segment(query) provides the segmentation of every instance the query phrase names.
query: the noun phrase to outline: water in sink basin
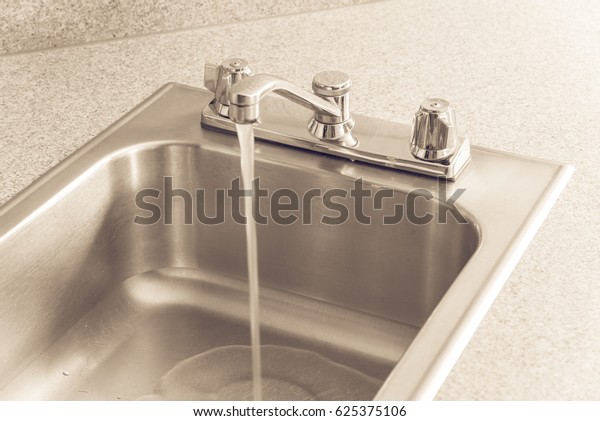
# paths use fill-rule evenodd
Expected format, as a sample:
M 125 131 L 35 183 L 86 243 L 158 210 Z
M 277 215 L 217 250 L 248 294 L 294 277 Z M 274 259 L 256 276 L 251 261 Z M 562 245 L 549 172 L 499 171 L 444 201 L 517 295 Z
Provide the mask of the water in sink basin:
M 334 362 L 314 352 L 276 345 L 267 345 L 259 348 L 260 354 L 268 362 L 261 373 L 261 399 L 278 401 L 325 400 L 366 400 L 372 398 L 380 386 L 381 382 L 349 367 Z M 140 400 L 252 400 L 255 392 L 253 377 L 255 367 L 251 357 L 251 347 L 235 345 L 216 348 L 194 356 L 179 363 L 175 367 L 162 377 L 153 394 L 141 397 Z
M 239 154 L 185 145 L 173 145 L 157 148 L 142 148 L 133 155 L 123 155 L 82 182 L 79 187 L 5 244 L 6 250 L 22 250 L 37 265 L 30 267 L 14 264 L 19 258 L 3 260 L 6 280 L 13 280 L 21 298 L 4 306 L 13 310 L 2 331 L 3 337 L 17 339 L 2 341 L 4 379 L 0 399 L 135 399 L 152 393 L 161 378 L 179 362 L 218 347 L 250 344 L 247 269 L 244 229 L 229 218 L 225 224 L 210 226 L 203 224 L 186 225 L 176 218 L 173 224 L 138 225 L 130 223 L 138 211 L 133 200 L 135 192 L 152 185 L 162 190 L 164 173 L 174 175 L 173 185 L 192 191 L 199 184 L 210 190 L 227 184 L 239 174 Z M 299 221 L 292 225 L 259 225 L 261 269 L 261 311 L 263 344 L 285 346 L 312 351 L 383 382 L 418 333 L 420 327 L 477 246 L 479 240 L 472 225 L 362 225 L 352 222 L 343 226 L 302 225 Z M 286 186 L 302 194 L 316 186 L 352 188 L 352 179 L 334 179 L 328 173 L 259 161 L 261 182 L 273 191 Z M 156 169 L 130 179 L 134 162 Z M 121 181 L 117 190 L 101 188 L 105 179 Z M 386 212 L 403 198 L 401 189 L 396 200 L 385 201 Z M 102 210 L 103 192 L 110 195 L 111 207 Z M 322 203 L 316 203 L 312 210 L 317 216 L 325 213 Z M 18 320 L 32 321 L 28 331 Z M 35 288 L 22 280 L 36 279 Z M 36 248 L 32 251 L 30 238 L 36 238 Z M 431 257 L 443 258 L 432 266 Z M 353 253 L 344 252 L 351 242 Z M 83 208 L 78 203 L 97 204 Z
M 250 374 L 250 359 L 246 349 L 238 345 L 250 343 L 248 293 L 247 282 L 192 268 L 165 268 L 133 276 L 117 286 L 2 390 L 1 399 L 128 400 L 164 393 L 162 382 L 178 364 L 199 366 L 198 355 L 224 356 L 222 349 L 233 349 L 241 359 L 236 365 L 246 364 L 245 372 Z M 352 379 L 360 394 L 342 392 L 335 399 L 372 399 L 393 366 L 419 331 L 416 327 L 263 286 L 261 293 L 262 340 L 265 345 L 293 365 L 279 363 L 265 368 L 268 378 L 287 381 L 289 393 L 298 393 L 298 389 L 290 390 L 292 383 L 317 396 L 332 396 L 331 386 L 325 391 L 308 387 L 310 380 L 294 377 L 298 372 L 309 371 L 317 366 L 336 373 L 337 379 L 329 381 L 330 386 L 344 379 Z M 273 396 L 267 384 L 265 399 L 285 396 Z M 232 362 L 231 355 L 223 363 Z M 285 347 L 283 354 L 276 350 Z

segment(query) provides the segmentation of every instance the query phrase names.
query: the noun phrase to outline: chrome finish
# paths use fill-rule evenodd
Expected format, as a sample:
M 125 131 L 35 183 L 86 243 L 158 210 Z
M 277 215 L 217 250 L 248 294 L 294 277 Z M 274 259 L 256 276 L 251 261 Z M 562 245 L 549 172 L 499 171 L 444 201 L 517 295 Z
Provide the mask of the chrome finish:
M 229 118 L 222 113 L 214 101 L 203 109 L 201 121 L 204 127 L 236 134 L 235 123 L 258 123 L 254 130 L 255 138 L 342 157 L 352 160 L 454 181 L 470 162 L 470 142 L 464 138 L 457 138 L 451 154 L 436 152 L 437 159 L 421 159 L 420 156 L 430 157 L 431 153 L 418 153 L 416 157 L 411 150 L 411 127 L 358 115 L 350 116 L 349 99 L 351 82 L 347 74 L 337 71 L 326 71 L 316 75 L 313 81 L 314 94 L 309 93 L 291 83 L 270 75 L 255 75 L 244 78 L 230 87 L 230 99 Z M 311 113 L 279 99 L 265 96 L 272 91 L 314 112 Z M 210 71 L 205 86 L 214 93 L 214 71 Z
M 230 107 L 229 117 L 236 123 L 243 124 L 249 124 L 257 122 L 259 118 L 259 105 L 262 98 L 270 92 L 274 92 L 288 99 L 309 109 L 334 116 L 339 116 L 341 112 L 337 106 L 315 95 L 310 93 L 283 79 L 272 75 L 263 74 L 259 74 L 248 77 L 232 86 L 229 93 Z
M 209 91 L 170 83 L 0 208 L 0 399 L 135 399 L 152 393 L 160 378 L 183 360 L 218 347 L 249 344 L 244 226 L 233 222 L 229 205 L 225 208 L 226 222 L 217 226 L 185 221 L 181 196 L 173 199 L 173 223 L 133 224 L 135 215 L 146 215 L 134 202 L 141 189 L 164 190 L 164 177 L 172 177 L 174 188 L 205 191 L 207 214 L 213 215 L 215 191 L 227 187 L 239 174 L 239 149 L 234 136 L 198 127 L 198 116 L 214 97 Z M 389 226 L 375 218 L 369 226 L 356 221 L 350 197 L 340 199 L 350 210 L 350 220 L 332 227 L 319 222 L 328 211 L 319 201 L 312 201 L 313 224 L 258 224 L 258 240 L 261 275 L 262 337 L 263 343 L 309 350 L 367 375 L 381 385 L 375 399 L 393 400 L 428 399 L 434 396 L 573 171 L 569 166 L 473 147 L 473 160 L 458 181 L 447 184 L 446 196 L 465 188 L 456 204 L 469 223 L 459 225 L 450 214 L 447 222 L 415 225 L 406 219 Z M 262 186 L 272 192 L 287 187 L 301 196 L 314 188 L 348 190 L 361 178 L 365 189 L 390 189 L 395 197 L 384 199 L 381 211 L 366 207 L 367 212 L 392 212 L 415 188 L 431 191 L 433 199 L 416 201 L 417 216 L 428 212 L 437 217 L 447 212 L 435 180 L 260 142 L 256 146 L 256 171 Z M 399 126 L 369 119 L 386 139 L 394 138 Z M 163 195 L 150 202 L 164 211 Z M 259 209 L 264 216 L 271 211 L 263 200 Z M 409 128 L 400 125 L 403 137 L 409 138 Z M 357 129 L 367 122 L 357 118 Z
M 308 124 L 309 132 L 318 139 L 326 141 L 335 142 L 339 143 L 347 147 L 353 147 L 357 145 L 357 140 L 352 136 L 351 131 L 354 126 L 354 121 L 351 116 L 350 111 L 350 95 L 351 81 L 349 77 L 346 73 L 338 71 L 327 71 L 316 74 L 313 80 L 312 87 L 315 94 L 331 101 L 337 105 L 341 111 L 341 115 L 335 116 L 317 111 L 313 115 Z
M 411 136 L 411 150 L 414 156 L 427 161 L 439 161 L 446 160 L 455 153 L 457 146 L 459 142 L 456 130 L 456 119 L 454 110 L 446 100 L 438 98 L 427 98 L 421 104 L 418 111 L 414 114 Z
M 215 93 L 214 107 L 218 114 L 225 117 L 229 117 L 229 91 L 232 85 L 251 75 L 252 73 L 247 61 L 241 58 L 228 58 L 219 67 L 208 63 L 205 67 L 204 80 L 205 86 L 212 88 L 211 91 Z

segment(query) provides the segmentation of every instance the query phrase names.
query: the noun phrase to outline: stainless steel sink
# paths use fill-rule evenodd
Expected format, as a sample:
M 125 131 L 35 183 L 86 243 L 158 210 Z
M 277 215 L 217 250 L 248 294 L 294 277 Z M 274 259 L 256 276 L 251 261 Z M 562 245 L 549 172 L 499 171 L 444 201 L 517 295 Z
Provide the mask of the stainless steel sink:
M 214 226 L 184 219 L 185 201 L 180 197 L 173 198 L 173 222 L 134 223 L 135 216 L 146 215 L 134 198 L 139 191 L 152 188 L 164 193 L 167 177 L 174 188 L 206 192 L 208 214 L 215 213 L 214 190 L 227 188 L 239 174 L 239 150 L 236 137 L 200 128 L 199 115 L 212 96 L 211 92 L 170 83 L 0 209 L 0 399 L 136 399 L 152 393 L 161 377 L 181 361 L 218 347 L 249 344 L 244 226 L 232 221 L 230 208 L 224 208 L 225 222 Z M 343 225 L 321 224 L 320 217 L 332 212 L 317 200 L 311 202 L 312 223 L 258 225 L 263 343 L 309 350 L 370 377 L 378 386 L 368 398 L 391 400 L 426 399 L 433 397 L 570 176 L 570 166 L 472 147 L 472 161 L 457 181 L 446 183 L 447 192 L 439 192 L 437 179 L 390 170 L 259 141 L 256 147 L 256 171 L 262 187 L 272 192 L 285 187 L 301 195 L 313 188 L 350 190 L 358 178 L 370 190 L 390 189 L 395 196 L 382 201 L 382 209 L 366 208 L 374 216 L 388 215 L 417 188 L 432 192 L 433 200 L 415 200 L 415 214 L 432 214 L 434 222 L 418 225 L 406 219 L 389 226 L 374 217 L 372 224 L 360 224 L 352 213 Z M 455 204 L 468 223 L 459 223 L 448 211 L 441 194 L 450 195 L 460 189 L 465 189 Z M 164 213 L 164 194 L 150 201 Z M 262 201 L 261 213 L 269 214 L 269 207 Z M 339 201 L 351 207 L 348 197 Z M 437 222 L 445 214 L 447 223 Z

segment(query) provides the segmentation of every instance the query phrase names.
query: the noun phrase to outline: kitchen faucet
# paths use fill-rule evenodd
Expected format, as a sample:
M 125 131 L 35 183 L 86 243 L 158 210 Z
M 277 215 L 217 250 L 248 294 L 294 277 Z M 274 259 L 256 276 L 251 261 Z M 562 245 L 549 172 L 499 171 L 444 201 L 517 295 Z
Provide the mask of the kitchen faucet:
M 413 125 L 409 126 L 362 116 L 350 114 L 350 93 L 352 82 L 345 72 L 331 70 L 318 73 L 313 78 L 311 93 L 282 78 L 267 74 L 253 74 L 246 60 L 239 58 L 226 59 L 221 65 L 206 64 L 204 78 L 206 87 L 216 95 L 213 100 L 202 112 L 202 126 L 222 131 L 235 132 L 237 124 L 254 124 L 256 138 L 343 157 L 353 160 L 452 180 L 456 179 L 470 161 L 470 145 L 468 140 L 457 135 L 455 112 L 448 102 L 439 98 L 429 98 L 423 101 L 413 117 Z M 285 102 L 286 99 L 303 107 L 291 109 Z M 272 97 L 272 91 L 285 99 Z

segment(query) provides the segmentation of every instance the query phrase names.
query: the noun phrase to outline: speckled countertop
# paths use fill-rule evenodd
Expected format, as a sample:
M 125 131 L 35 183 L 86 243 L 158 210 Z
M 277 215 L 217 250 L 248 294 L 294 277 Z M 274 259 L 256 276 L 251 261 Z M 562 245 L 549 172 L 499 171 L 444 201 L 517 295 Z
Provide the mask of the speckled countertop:
M 581 1 L 525 2 L 515 1 L 414 1 L 382 2 L 311 13 L 0 57 L 0 204 L 5 202 L 169 80 L 201 87 L 204 61 L 220 62 L 224 57 L 238 55 L 248 58 L 257 71 L 275 73 L 309 87 L 313 73 L 328 68 L 344 69 L 354 80 L 354 111 L 406 123 L 422 97 L 435 95 L 450 99 L 457 109 L 461 133 L 469 136 L 473 143 L 522 154 L 573 163 L 577 171 L 439 392 L 438 399 L 600 399 L 600 189 L 596 170 L 600 164 L 600 25 L 600 4 Z

